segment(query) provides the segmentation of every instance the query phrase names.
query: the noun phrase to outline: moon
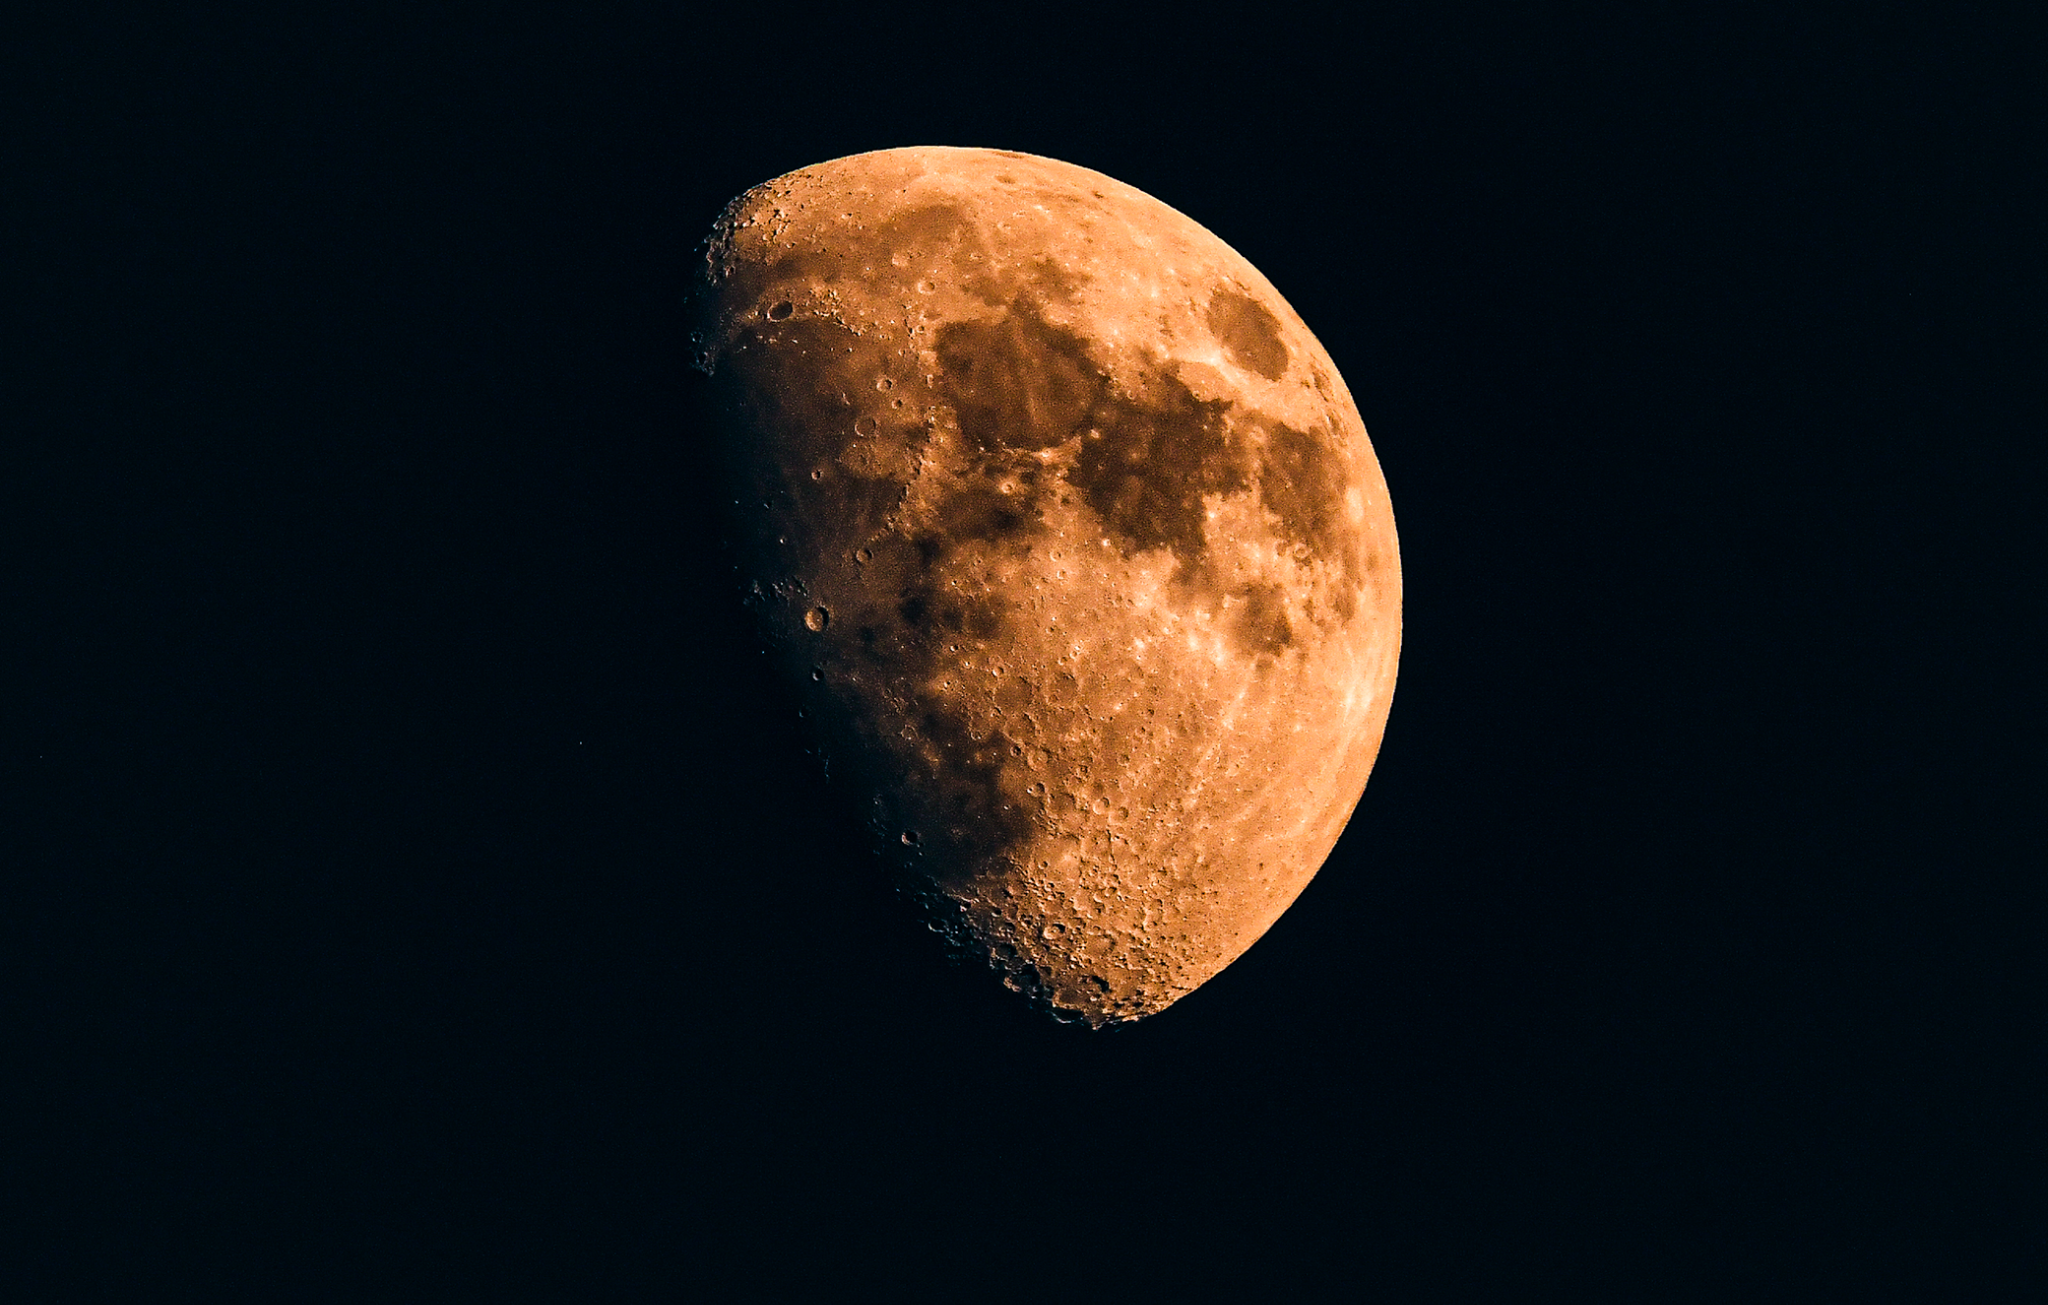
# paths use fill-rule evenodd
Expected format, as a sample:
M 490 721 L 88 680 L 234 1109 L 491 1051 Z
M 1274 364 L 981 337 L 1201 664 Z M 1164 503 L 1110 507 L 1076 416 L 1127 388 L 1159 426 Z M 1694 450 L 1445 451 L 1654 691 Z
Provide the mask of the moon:
M 1322 866 L 1361 796 L 1385 731 L 1400 645 L 1401 571 L 1388 490 L 1356 406 L 1329 355 L 1272 285 L 1225 242 L 1166 204 L 1097 172 L 1041 157 L 991 149 L 887 149 L 806 167 L 751 189 L 725 209 L 704 246 L 691 299 L 692 364 L 708 376 L 710 426 L 737 515 L 736 576 L 765 642 L 816 727 L 833 782 L 852 784 L 887 861 L 926 906 L 934 928 L 1054 1016 L 1099 1027 L 1155 1014 L 1219 973 L 1264 934 Z

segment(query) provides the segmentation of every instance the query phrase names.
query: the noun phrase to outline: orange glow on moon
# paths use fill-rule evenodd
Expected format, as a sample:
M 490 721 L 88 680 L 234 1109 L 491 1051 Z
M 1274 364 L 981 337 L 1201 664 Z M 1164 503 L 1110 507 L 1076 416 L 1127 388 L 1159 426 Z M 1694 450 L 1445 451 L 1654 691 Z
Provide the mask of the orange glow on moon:
M 1400 562 L 1388 492 L 1355 404 L 1327 353 L 1266 278 L 1215 236 L 1168 206 L 1100 174 L 1049 159 L 977 149 L 915 148 L 864 154 L 803 169 L 748 191 L 722 214 L 707 245 L 691 323 L 737 497 L 749 507 L 740 564 L 764 634 L 821 730 L 839 776 L 857 786 L 879 842 L 951 940 L 987 958 L 1008 984 L 1059 1015 L 1101 1025 L 1153 1014 L 1213 977 L 1268 930 L 1324 862 L 1364 790 L 1388 716 L 1400 640 Z

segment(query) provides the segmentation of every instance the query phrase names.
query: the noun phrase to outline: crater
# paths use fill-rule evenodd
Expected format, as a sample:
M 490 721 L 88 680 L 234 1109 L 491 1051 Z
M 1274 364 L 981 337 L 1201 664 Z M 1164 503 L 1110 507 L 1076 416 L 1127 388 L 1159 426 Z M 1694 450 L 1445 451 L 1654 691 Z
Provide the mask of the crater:
M 731 293 L 739 300 L 758 298 L 775 285 L 826 285 L 850 276 L 867 282 L 901 274 L 888 260 L 859 257 L 847 248 L 827 244 L 771 248 L 757 262 L 753 257 L 739 259 L 730 269 Z M 932 259 L 974 229 L 967 212 L 954 204 L 936 203 L 906 210 L 875 226 L 865 247 Z M 769 315 L 785 308 L 779 301 Z

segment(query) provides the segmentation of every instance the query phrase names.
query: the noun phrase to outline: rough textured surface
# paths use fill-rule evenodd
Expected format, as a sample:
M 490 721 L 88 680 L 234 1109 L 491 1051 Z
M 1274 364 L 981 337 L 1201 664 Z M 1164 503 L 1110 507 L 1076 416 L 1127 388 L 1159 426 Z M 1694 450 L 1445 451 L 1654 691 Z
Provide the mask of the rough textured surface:
M 1354 403 L 1325 352 L 1271 284 L 1215 236 L 1160 202 L 1100 174 L 1042 158 L 985 150 L 915 148 L 860 155 L 800 170 L 748 191 L 722 214 L 708 243 L 691 323 L 749 534 L 737 556 L 766 637 L 807 696 L 840 777 L 861 786 L 877 831 L 954 940 L 990 958 L 1013 988 L 1096 1025 L 1155 1013 L 1210 978 L 1259 938 L 1317 872 L 1362 792 L 1387 719 L 1399 644 L 1400 569 L 1388 493 Z

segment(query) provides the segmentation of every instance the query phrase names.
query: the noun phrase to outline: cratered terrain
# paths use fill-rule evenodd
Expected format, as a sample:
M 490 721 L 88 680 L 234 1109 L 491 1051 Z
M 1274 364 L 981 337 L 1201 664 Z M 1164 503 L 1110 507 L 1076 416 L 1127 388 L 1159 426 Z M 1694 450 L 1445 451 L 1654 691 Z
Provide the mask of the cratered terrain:
M 1165 204 L 1099 173 L 1040 157 L 974 148 L 906 148 L 858 155 L 795 171 L 742 194 L 716 221 L 693 293 L 692 340 L 737 514 L 737 576 L 770 649 L 817 728 L 833 782 L 853 785 L 881 845 L 947 935 L 1056 1014 L 1100 1026 L 1156 1013 L 1208 980 L 1261 937 L 1319 870 L 1361 796 L 1387 721 L 1400 639 L 1400 566 L 1388 491 L 1355 404 L 1327 353 L 1264 276 L 1213 234 Z

